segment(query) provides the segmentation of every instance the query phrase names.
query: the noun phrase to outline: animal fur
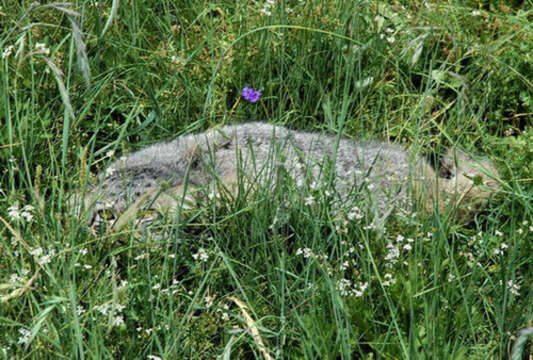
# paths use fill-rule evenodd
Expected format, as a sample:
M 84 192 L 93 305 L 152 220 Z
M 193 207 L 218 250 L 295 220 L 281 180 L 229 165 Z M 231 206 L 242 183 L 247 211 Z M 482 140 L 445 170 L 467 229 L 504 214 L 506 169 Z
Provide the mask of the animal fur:
M 102 222 L 102 211 L 110 212 L 116 228 L 135 217 L 138 209 L 145 206 L 161 213 L 183 205 L 196 206 L 205 192 L 228 192 L 234 195 L 244 187 L 260 188 L 266 184 L 275 184 L 281 170 L 290 177 L 297 186 L 322 186 L 329 182 L 337 197 L 336 206 L 348 207 L 363 200 L 372 205 L 378 215 L 384 219 L 396 208 L 411 210 L 413 197 L 421 201 L 426 212 L 437 211 L 444 214 L 449 208 L 459 221 L 467 221 L 486 204 L 490 196 L 499 189 L 496 169 L 488 159 L 476 160 L 461 151 L 447 151 L 437 170 L 425 159 L 398 145 L 375 141 L 364 142 L 315 133 L 292 131 L 282 126 L 254 122 L 225 126 L 202 133 L 180 136 L 169 142 L 155 144 L 115 161 L 99 177 L 99 183 L 85 195 L 83 202 L 90 215 L 90 222 Z

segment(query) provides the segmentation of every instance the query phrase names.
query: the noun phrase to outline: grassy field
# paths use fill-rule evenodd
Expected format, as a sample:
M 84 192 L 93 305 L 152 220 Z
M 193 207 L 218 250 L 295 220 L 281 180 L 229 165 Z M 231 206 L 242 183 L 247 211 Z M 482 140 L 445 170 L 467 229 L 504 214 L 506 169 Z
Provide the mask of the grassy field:
M 103 359 L 492 359 L 509 358 L 519 330 L 533 326 L 533 76 L 533 1 L 349 1 L 345 0 L 207 1 L 74 0 L 71 4 L 0 1 L 0 359 Z M 395 213 L 380 232 L 370 227 L 370 220 L 337 217 L 318 193 L 312 206 L 287 182 L 271 193 L 260 192 L 246 201 L 211 201 L 177 220 L 163 219 L 164 232 L 129 228 L 117 234 L 90 232 L 83 220 L 67 212 L 67 194 L 88 187 L 97 172 L 119 156 L 152 143 L 219 125 L 254 120 L 286 125 L 290 128 L 340 133 L 352 138 L 377 138 L 440 152 L 452 145 L 491 157 L 501 173 L 502 193 L 467 225 L 455 224 L 442 214 L 412 216 Z M 262 90 L 262 98 L 254 104 L 241 99 L 240 90 L 247 85 Z M 527 359 L 533 349 L 530 341 L 516 347 L 516 359 Z

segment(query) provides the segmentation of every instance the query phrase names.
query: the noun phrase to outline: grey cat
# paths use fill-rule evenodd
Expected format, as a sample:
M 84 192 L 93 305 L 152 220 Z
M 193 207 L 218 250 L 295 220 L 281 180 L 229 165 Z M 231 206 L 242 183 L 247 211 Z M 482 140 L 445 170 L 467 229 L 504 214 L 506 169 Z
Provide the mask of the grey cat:
M 155 144 L 117 160 L 99 175 L 99 183 L 88 191 L 81 202 L 88 211 L 90 223 L 98 224 L 106 219 L 113 221 L 112 227 L 116 229 L 138 216 L 139 209 L 148 208 L 160 213 L 180 207 L 197 207 L 206 192 L 216 196 L 238 196 L 239 189 L 270 191 L 282 172 L 291 178 L 297 187 L 320 188 L 336 197 L 335 206 L 348 208 L 363 201 L 372 206 L 378 216 L 384 219 L 396 208 L 411 210 L 413 197 L 420 200 L 425 212 L 453 210 L 455 218 L 466 222 L 484 205 L 492 194 L 499 190 L 498 174 L 493 164 L 487 159 L 476 160 L 461 151 L 448 151 L 443 157 L 437 170 L 424 158 L 401 146 L 385 142 L 371 141 L 365 142 L 316 133 L 292 131 L 285 127 L 264 123 L 252 122 L 236 125 L 223 126 L 203 133 L 180 136 L 169 142 Z M 73 202 L 81 203 L 77 195 Z

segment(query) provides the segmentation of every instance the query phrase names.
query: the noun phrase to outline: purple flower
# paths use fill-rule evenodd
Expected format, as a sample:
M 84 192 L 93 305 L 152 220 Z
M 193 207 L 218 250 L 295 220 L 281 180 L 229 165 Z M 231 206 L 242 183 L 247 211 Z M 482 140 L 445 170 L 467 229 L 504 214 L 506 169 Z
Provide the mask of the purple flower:
M 248 86 L 247 86 L 242 89 L 241 95 L 242 93 L 243 98 L 253 103 L 257 102 L 260 99 L 261 95 L 261 90 L 255 90 Z

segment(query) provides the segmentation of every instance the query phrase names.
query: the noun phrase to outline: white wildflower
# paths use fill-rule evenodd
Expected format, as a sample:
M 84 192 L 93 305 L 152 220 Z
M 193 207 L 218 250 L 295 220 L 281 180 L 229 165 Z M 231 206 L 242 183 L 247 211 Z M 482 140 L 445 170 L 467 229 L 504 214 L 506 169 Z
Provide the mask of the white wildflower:
M 388 252 L 385 257 L 385 260 L 387 260 L 388 264 L 386 265 L 391 266 L 397 262 L 400 255 L 400 251 L 399 248 L 391 243 L 390 242 L 387 246 Z
M 55 254 L 55 249 L 54 251 L 53 249 L 49 251 L 48 254 L 42 256 L 37 258 L 36 261 L 39 265 L 45 265 L 51 262 L 52 258 Z
M 120 326 L 124 324 L 124 320 L 122 316 L 123 315 L 118 315 L 120 316 L 113 317 L 111 320 L 111 325 L 114 326 Z
M 364 292 L 368 287 L 368 282 L 364 282 L 366 283 L 359 284 L 359 288 L 354 288 L 352 291 L 352 295 L 356 297 L 361 297 L 364 293 Z
M 314 204 L 315 202 L 314 196 L 310 195 L 305 199 L 305 204 L 306 206 L 310 206 Z
M 348 296 L 350 293 L 351 284 L 350 280 L 346 279 L 343 278 L 343 279 L 338 280 L 336 286 L 337 284 L 337 289 L 343 297 L 344 296 Z
M 209 258 L 209 256 L 205 250 L 206 249 L 200 248 L 199 248 L 197 253 L 192 255 L 193 258 L 198 261 L 207 262 Z
M 272 15 L 271 11 L 270 11 L 265 7 L 266 8 L 262 8 L 259 10 L 261 14 L 262 14 L 266 16 L 270 16 Z
M 473 10 L 471 13 L 472 16 L 481 16 L 481 11 L 477 10 Z
M 18 340 L 18 344 L 28 344 L 30 340 L 31 334 L 32 333 L 28 330 L 23 328 L 20 328 L 18 331 L 21 336 L 20 336 Z
M 28 205 L 24 206 L 20 214 L 28 223 L 32 222 L 33 218 L 33 214 L 31 213 L 36 209 L 31 205 Z
M 374 82 L 374 77 L 371 76 L 361 80 L 356 81 L 355 84 L 355 88 L 359 89 L 360 90 L 365 88 L 372 84 L 373 80 Z
M 508 287 L 510 292 L 515 295 L 518 296 L 521 294 L 517 291 L 520 289 L 520 286 L 514 283 L 513 280 L 509 280 L 507 283 L 507 287 Z M 500 281 L 500 284 L 502 284 L 502 281 Z
M 103 305 L 98 305 L 94 307 L 94 311 L 95 310 L 99 312 L 103 315 L 108 315 L 110 308 L 110 304 L 101 304 Z
M 384 276 L 385 281 L 383 281 L 383 286 L 389 286 L 393 285 L 396 281 L 397 280 L 393 278 L 392 274 L 388 273 L 387 272 Z
M 313 257 L 314 255 L 311 249 L 309 248 L 298 248 L 296 252 L 296 255 L 303 255 L 304 259 L 305 258 Z
M 363 215 L 361 211 L 358 207 L 354 207 L 347 215 L 348 220 L 352 220 L 356 219 L 359 220 L 363 218 Z
M 48 55 L 50 54 L 50 50 L 46 47 L 46 44 L 42 43 L 37 43 L 36 42 L 35 47 L 36 52 L 44 55 Z
M 17 220 L 21 219 L 21 215 L 20 211 L 17 206 L 12 206 L 7 209 L 8 213 L 8 216 L 13 220 Z
M 162 360 L 162 358 L 155 355 L 148 355 L 147 358 L 149 360 Z
M 44 251 L 43 250 L 41 247 L 36 247 L 38 248 L 31 249 L 29 252 L 31 256 L 37 257 L 42 255 Z
M 137 261 L 138 261 L 147 257 L 149 255 L 146 253 L 141 253 L 141 254 L 135 257 L 134 260 Z
M 213 305 L 215 297 L 208 294 L 207 294 L 204 299 L 205 303 L 207 308 L 209 308 Z
M 4 59 L 10 56 L 15 46 L 11 45 L 5 48 L 2 54 L 2 59 Z
M 20 284 L 24 282 L 25 281 L 24 277 L 21 276 L 16 273 L 14 273 L 10 275 L 10 282 L 14 284 Z

